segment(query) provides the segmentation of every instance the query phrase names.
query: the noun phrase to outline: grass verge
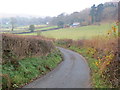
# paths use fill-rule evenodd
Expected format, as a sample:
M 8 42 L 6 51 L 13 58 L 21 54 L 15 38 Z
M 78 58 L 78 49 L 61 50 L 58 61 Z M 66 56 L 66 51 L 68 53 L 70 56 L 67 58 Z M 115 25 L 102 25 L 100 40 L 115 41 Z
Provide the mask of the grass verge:
M 38 57 L 26 58 L 18 61 L 19 65 L 17 68 L 14 68 L 12 64 L 9 62 L 3 65 L 2 66 L 2 70 L 3 76 L 2 74 L 3 80 L 3 84 L 2 86 L 3 90 L 7 88 L 13 89 L 16 88 L 20 87 L 32 81 L 38 77 L 40 77 L 40 76 L 45 74 L 55 68 L 62 60 L 62 55 L 59 50 L 55 50 L 55 51 L 51 53 L 46 56 Z

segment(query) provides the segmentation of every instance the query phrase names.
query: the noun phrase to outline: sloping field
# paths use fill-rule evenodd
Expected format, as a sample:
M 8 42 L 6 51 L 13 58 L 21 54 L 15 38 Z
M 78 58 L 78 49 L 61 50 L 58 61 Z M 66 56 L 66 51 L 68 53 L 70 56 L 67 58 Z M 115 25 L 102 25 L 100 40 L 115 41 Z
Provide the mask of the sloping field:
M 21 27 L 15 27 L 13 31 L 11 31 L 11 28 L 3 28 L 1 29 L 0 33 L 14 33 L 14 34 L 25 34 L 25 35 L 33 35 L 33 33 L 37 34 L 36 33 L 39 33 L 39 31 L 46 31 L 46 30 L 59 29 L 58 26 L 50 26 L 50 25 L 34 25 L 35 26 L 35 29 L 34 32 L 32 32 L 29 30 L 29 26 L 21 26 Z M 32 34 L 31 34 L 32 33 Z
M 96 36 L 101 36 L 102 34 L 102 36 L 107 34 L 108 30 L 110 30 L 112 26 L 113 24 L 114 26 L 113 22 L 112 24 L 108 24 L 94 25 L 79 27 L 72 28 L 74 27 L 70 28 L 65 28 L 52 31 L 42 32 L 42 35 L 48 37 L 59 39 L 66 39 L 64 38 L 69 39 L 75 39 L 73 40 L 82 39 L 89 39 Z

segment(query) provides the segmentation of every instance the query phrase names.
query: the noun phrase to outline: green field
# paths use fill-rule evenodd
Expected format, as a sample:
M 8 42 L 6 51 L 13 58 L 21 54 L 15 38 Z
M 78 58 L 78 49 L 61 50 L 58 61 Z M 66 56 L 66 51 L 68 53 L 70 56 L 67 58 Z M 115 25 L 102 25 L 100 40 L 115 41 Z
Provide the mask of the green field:
M 39 29 L 35 29 L 35 31 L 42 30 L 44 30 L 56 28 L 59 26 L 50 26 L 48 27 L 47 27 Z
M 71 39 L 75 40 L 82 39 L 90 39 L 96 36 L 103 36 L 107 34 L 109 29 L 110 30 L 111 30 L 113 25 L 115 25 L 115 23 L 103 23 L 100 25 L 92 25 L 86 26 L 76 27 L 72 27 L 60 29 L 49 31 L 42 32 L 38 33 L 35 32 L 26 34 L 21 34 L 24 35 L 41 35 L 47 37 L 59 39 Z M 35 27 L 41 27 L 43 28 L 37 29 L 34 30 L 36 31 L 45 30 L 55 28 L 57 28 L 57 26 L 54 26 L 44 27 L 46 25 L 38 25 Z M 28 27 L 26 26 L 24 27 L 20 27 L 18 28 L 23 28 Z
M 110 30 L 112 26 L 113 24 L 114 26 L 113 22 L 112 24 L 108 24 L 94 25 L 80 27 L 72 28 L 65 28 L 57 30 L 52 31 L 42 32 L 41 35 L 48 37 L 59 39 L 64 39 L 64 38 L 77 40 L 78 39 L 87 39 L 91 38 L 95 36 L 102 35 L 106 35 L 109 29 Z M 34 35 L 35 35 L 35 33 L 31 34 Z
M 11 29 L 2 29 L 2 33 L 3 32 L 6 33 L 4 32 L 11 33 L 15 33 L 26 32 L 30 31 L 29 28 L 29 26 L 21 26 L 23 27 L 18 27 L 13 30 L 15 31 L 11 31 Z M 40 28 L 39 29 L 35 29 L 34 31 L 38 31 L 51 29 L 58 28 L 58 26 L 54 26 L 42 25 L 35 25 L 36 28 Z M 21 34 L 24 35 L 35 35 L 39 33 L 33 32 L 35 33 Z
M 24 26 L 16 27 L 15 27 L 13 32 L 28 32 L 29 30 L 29 25 Z M 41 28 L 42 31 L 43 28 L 47 28 L 45 27 L 49 25 L 35 25 L 36 28 Z M 6 31 L 11 32 L 11 28 L 2 28 L 2 31 L 5 32 Z M 40 29 L 36 29 L 34 30 L 38 30 Z M 50 25 L 49 27 L 51 27 Z

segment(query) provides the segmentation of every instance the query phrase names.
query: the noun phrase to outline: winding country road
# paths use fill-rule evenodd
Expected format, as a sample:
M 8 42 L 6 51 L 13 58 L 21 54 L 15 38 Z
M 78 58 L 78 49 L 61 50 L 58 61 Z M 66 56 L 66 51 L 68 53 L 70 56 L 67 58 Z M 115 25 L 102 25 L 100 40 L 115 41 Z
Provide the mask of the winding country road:
M 40 78 L 25 86 L 22 88 L 89 88 L 90 86 L 90 70 L 87 63 L 83 57 L 77 53 L 73 52 L 73 51 L 62 48 L 59 48 L 62 53 L 63 53 L 64 57 L 64 61 L 60 64 L 59 64 L 57 68 L 56 68 L 52 71 L 46 75 Z

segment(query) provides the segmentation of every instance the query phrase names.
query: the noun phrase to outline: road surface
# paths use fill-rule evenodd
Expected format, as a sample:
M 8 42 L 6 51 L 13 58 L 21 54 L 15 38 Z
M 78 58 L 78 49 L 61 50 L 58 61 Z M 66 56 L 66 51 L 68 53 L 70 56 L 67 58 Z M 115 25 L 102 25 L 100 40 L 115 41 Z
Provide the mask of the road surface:
M 73 51 L 62 48 L 59 48 L 60 50 L 63 54 L 64 61 L 60 64 L 59 64 L 57 68 L 56 68 L 52 71 L 46 75 L 40 78 L 25 86 L 22 88 L 89 88 L 90 86 L 90 70 L 87 63 L 83 57 L 77 53 L 73 52 Z

